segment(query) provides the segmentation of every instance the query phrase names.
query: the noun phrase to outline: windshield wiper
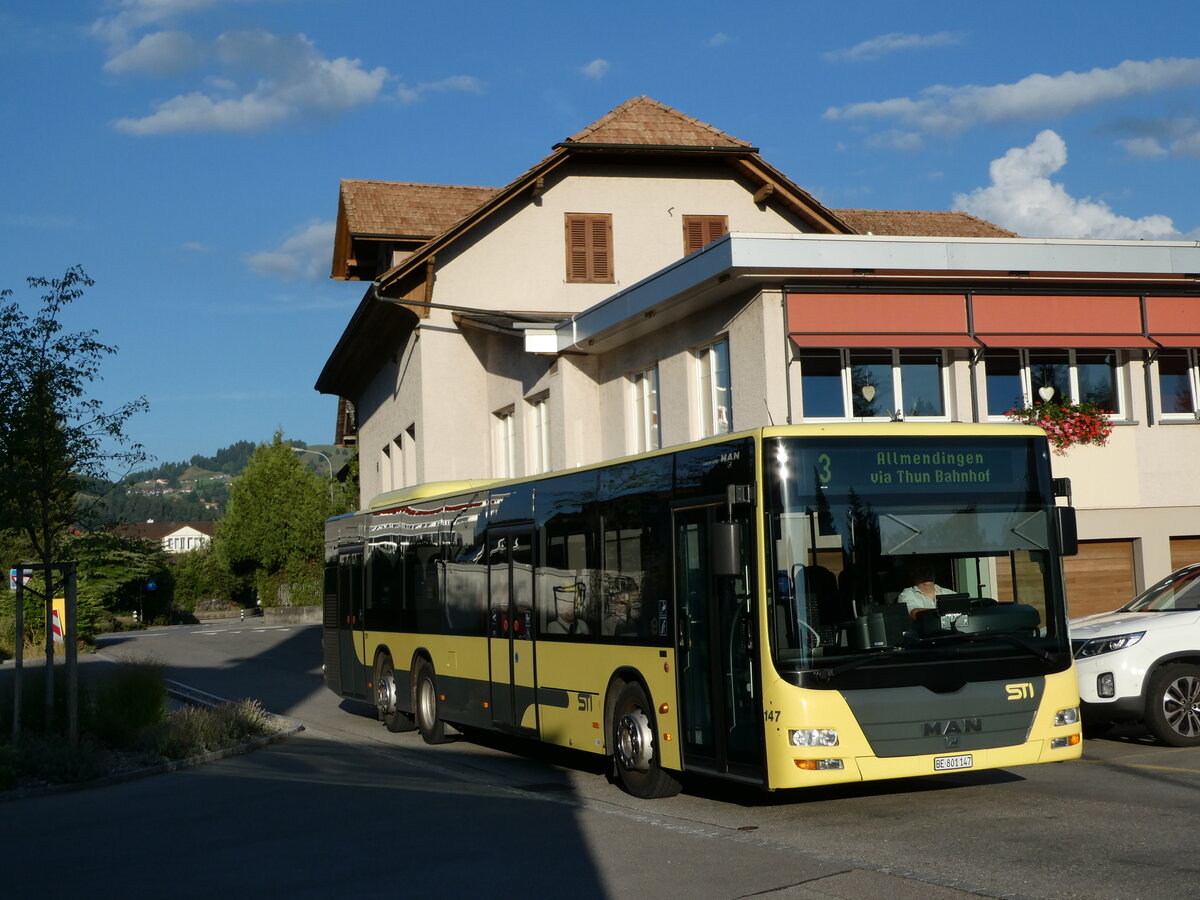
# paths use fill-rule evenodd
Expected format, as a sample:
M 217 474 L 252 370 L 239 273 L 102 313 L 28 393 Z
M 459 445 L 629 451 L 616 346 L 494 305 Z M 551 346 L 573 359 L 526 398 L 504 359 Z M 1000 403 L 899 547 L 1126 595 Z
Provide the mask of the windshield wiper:
M 1037 646 L 1014 634 L 1003 632 L 985 632 L 973 633 L 956 631 L 945 634 L 916 639 L 919 644 L 947 642 L 956 639 L 960 641 L 971 643 L 977 643 L 991 639 L 996 639 L 1006 642 L 1035 656 L 1045 661 L 1053 660 L 1053 654 L 1043 648 Z
M 828 682 L 837 676 L 879 659 L 883 655 L 889 655 L 895 652 L 897 648 L 891 646 L 880 648 L 872 653 L 856 657 L 833 667 L 820 668 L 811 670 L 814 676 L 824 682 Z

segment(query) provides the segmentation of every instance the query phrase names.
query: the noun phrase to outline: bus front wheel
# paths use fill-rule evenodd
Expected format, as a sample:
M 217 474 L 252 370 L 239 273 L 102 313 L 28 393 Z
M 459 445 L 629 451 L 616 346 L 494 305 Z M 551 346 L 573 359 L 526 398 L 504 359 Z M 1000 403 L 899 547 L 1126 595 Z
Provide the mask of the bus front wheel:
M 675 796 L 681 789 L 681 783 L 661 767 L 656 742 L 653 710 L 640 683 L 627 683 L 620 689 L 615 702 L 609 732 L 612 740 L 614 768 L 621 785 L 630 795 L 645 799 Z
M 375 675 L 375 701 L 377 717 L 387 728 L 390 732 L 399 733 L 413 731 L 416 727 L 413 715 L 402 711 L 397 706 L 397 696 L 394 667 L 391 657 L 385 654 L 377 661 Z
M 439 701 L 433 669 L 429 662 L 423 659 L 416 665 L 414 681 L 415 689 L 415 711 L 416 723 L 425 742 L 429 744 L 439 744 L 445 742 L 444 724 L 440 717 Z

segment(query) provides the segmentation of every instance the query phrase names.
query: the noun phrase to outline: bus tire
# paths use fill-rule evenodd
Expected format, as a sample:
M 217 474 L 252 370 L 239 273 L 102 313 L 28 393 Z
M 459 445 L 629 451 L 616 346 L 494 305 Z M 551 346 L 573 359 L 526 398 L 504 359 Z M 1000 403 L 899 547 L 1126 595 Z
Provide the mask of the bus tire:
M 433 668 L 427 660 L 421 659 L 414 668 L 414 712 L 417 726 L 425 742 L 429 744 L 440 744 L 446 741 L 444 724 L 440 717 L 439 701 Z
M 396 689 L 394 665 L 390 655 L 385 653 L 378 658 L 374 676 L 376 715 L 390 732 L 397 733 L 409 732 L 417 728 L 412 714 L 401 711 L 397 705 L 398 694 Z
M 1145 723 L 1150 731 L 1164 744 L 1179 747 L 1200 745 L 1200 666 L 1185 664 L 1171 664 L 1158 669 L 1150 678 L 1146 701 Z
M 676 795 L 681 789 L 680 782 L 661 767 L 655 737 L 656 733 L 654 712 L 641 685 L 635 682 L 621 685 L 615 701 L 609 731 L 612 742 L 612 757 L 616 774 L 622 788 L 633 796 L 644 799 L 663 798 Z

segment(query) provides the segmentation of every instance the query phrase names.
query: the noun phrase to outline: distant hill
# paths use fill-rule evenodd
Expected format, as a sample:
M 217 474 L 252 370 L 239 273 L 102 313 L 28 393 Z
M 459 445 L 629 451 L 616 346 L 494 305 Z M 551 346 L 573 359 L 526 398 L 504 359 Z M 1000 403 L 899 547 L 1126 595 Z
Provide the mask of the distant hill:
M 222 517 L 227 505 L 232 482 L 244 469 L 258 444 L 251 441 L 241 441 L 217 451 L 213 456 L 194 455 L 189 461 L 166 463 L 133 473 L 121 484 L 108 491 L 92 516 L 99 527 L 123 523 L 216 521 Z M 290 441 L 293 447 L 315 451 L 296 455 L 304 465 L 323 477 L 328 477 L 331 465 L 334 476 L 353 456 L 353 450 L 327 445 L 310 445 L 300 441 Z M 95 484 L 80 500 L 86 504 L 106 487 Z M 315 453 L 325 454 L 330 464 Z

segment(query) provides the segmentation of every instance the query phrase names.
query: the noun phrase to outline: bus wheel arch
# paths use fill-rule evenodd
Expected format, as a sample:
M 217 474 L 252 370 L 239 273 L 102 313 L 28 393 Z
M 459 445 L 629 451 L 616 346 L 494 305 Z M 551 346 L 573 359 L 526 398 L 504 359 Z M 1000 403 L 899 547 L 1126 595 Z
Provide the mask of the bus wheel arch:
M 631 672 L 620 672 L 610 682 L 605 705 L 606 738 L 616 780 L 631 795 L 645 799 L 675 796 L 681 789 L 680 781 L 661 766 L 656 718 L 649 692 L 640 676 Z
M 397 733 L 409 732 L 417 728 L 413 715 L 400 709 L 399 694 L 396 686 L 395 669 L 391 654 L 387 647 L 381 647 L 377 650 L 373 670 L 374 697 L 377 719 L 383 723 L 390 732 Z
M 434 668 L 429 658 L 421 653 L 414 655 L 412 683 L 413 706 L 415 723 L 425 742 L 429 744 L 446 743 L 445 724 L 441 718 L 440 703 Z

